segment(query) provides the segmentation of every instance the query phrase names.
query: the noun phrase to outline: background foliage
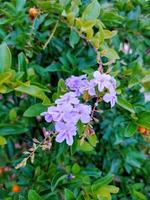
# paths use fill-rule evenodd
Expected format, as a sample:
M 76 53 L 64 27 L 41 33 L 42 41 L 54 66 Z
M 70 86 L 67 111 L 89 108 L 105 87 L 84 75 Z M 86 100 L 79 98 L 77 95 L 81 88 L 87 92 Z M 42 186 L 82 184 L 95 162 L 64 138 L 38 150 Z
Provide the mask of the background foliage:
M 150 103 L 146 101 L 145 95 L 150 89 L 149 69 L 150 59 L 150 19 L 149 14 L 150 2 L 145 0 L 115 0 L 109 1 L 105 0 L 95 1 L 82 0 L 36 1 L 15 0 L 7 1 L 0 0 L 0 94 L 0 146 L 0 199 L 8 200 L 13 199 L 27 199 L 31 200 L 46 199 L 84 200 L 99 199 L 144 200 L 150 198 L 150 168 L 149 135 L 137 128 L 140 127 L 150 130 Z M 111 73 L 117 81 L 118 104 L 112 109 L 103 103 L 98 106 L 101 112 L 97 117 L 99 121 L 94 124 L 95 134 L 86 138 L 83 144 L 79 145 L 80 138 L 76 138 L 74 145 L 70 148 L 65 143 L 59 144 L 53 141 L 51 149 L 45 151 L 38 149 L 33 163 L 28 162 L 26 166 L 15 170 L 17 163 L 23 160 L 23 153 L 33 146 L 33 138 L 43 141 L 42 127 L 50 128 L 39 115 L 43 111 L 57 98 L 63 93 L 64 85 L 63 80 L 73 74 L 78 75 L 85 73 L 90 74 L 99 67 L 103 62 L 103 71 Z M 29 9 L 34 7 L 38 10 L 34 17 Z M 13 188 L 16 184 L 20 187 L 16 193 Z

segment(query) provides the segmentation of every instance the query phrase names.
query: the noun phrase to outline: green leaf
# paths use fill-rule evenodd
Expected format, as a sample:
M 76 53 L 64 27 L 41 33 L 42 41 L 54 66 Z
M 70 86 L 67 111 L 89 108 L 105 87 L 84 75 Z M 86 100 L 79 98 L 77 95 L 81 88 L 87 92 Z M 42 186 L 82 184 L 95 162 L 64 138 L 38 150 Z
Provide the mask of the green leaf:
M 19 72 L 22 71 L 26 73 L 27 73 L 27 69 L 26 64 L 27 66 L 27 60 L 23 52 L 21 52 L 18 56 L 18 70 Z
M 11 53 L 6 43 L 2 43 L 0 46 L 0 72 L 4 72 L 8 71 L 11 67 L 12 62 L 12 58 Z
M 61 97 L 59 96 L 63 94 L 68 90 L 66 88 L 65 81 L 62 79 L 60 79 L 58 83 L 57 90 L 57 97 Z
M 80 172 L 80 166 L 76 163 L 75 163 L 72 168 L 72 173 L 77 174 Z
M 44 100 L 46 96 L 44 92 L 42 91 L 44 90 L 34 85 L 28 85 L 30 86 L 23 85 L 21 86 L 20 86 L 14 89 L 17 91 L 23 93 L 25 93 L 34 97 Z
M 75 31 L 72 29 L 70 33 L 69 40 L 71 47 L 73 47 L 79 42 L 80 38 L 76 31 Z
M 107 185 L 109 186 L 105 186 L 108 190 L 110 193 L 114 193 L 114 194 L 119 192 L 119 188 L 115 186 L 111 185 Z
M 9 118 L 12 122 L 13 121 L 17 119 L 17 113 L 15 108 L 12 108 L 9 112 Z
M 78 146 L 79 150 L 86 152 L 89 152 L 94 150 L 93 146 L 91 146 L 88 142 L 84 141 L 82 142 L 84 143 L 80 143 L 80 139 L 78 142 Z
M 65 200 L 75 200 L 75 199 L 74 195 L 72 191 L 68 189 L 65 189 Z
M 59 0 L 59 2 L 62 6 L 66 6 L 72 1 L 70 0 Z
M 82 18 L 85 20 L 94 20 L 98 18 L 100 14 L 100 5 L 97 0 L 95 0 L 91 2 L 86 8 L 83 13 Z
M 142 193 L 135 190 L 134 189 L 133 193 L 135 197 L 139 200 L 147 200 L 147 197 Z
M 132 113 L 136 113 L 135 112 L 133 108 L 132 104 L 131 104 L 125 99 L 121 97 L 117 97 L 117 104 L 121 107 L 127 110 Z
M 16 0 L 16 9 L 19 13 L 20 10 L 21 12 L 24 7 L 26 3 L 26 0 L 23 0 L 19 1 L 21 0 Z
M 21 125 L 15 125 L 11 124 L 13 125 L 7 124 L 0 124 L 0 134 L 1 136 L 12 135 L 22 134 L 28 131 L 29 130 Z
M 29 190 L 28 195 L 28 200 L 42 200 L 42 196 L 41 198 L 38 193 L 34 190 Z
M 125 130 L 125 134 L 124 132 L 125 137 L 129 137 L 133 136 L 137 129 L 137 125 L 135 123 L 131 122 L 130 122 Z
M 6 139 L 2 136 L 0 136 L 0 146 L 5 145 L 7 143 Z
M 104 37 L 105 39 L 109 39 L 113 37 L 117 34 L 117 31 L 116 31 L 102 30 L 104 31 Z
M 121 24 L 123 22 L 124 18 L 125 17 L 121 17 L 123 16 L 116 14 L 118 13 L 112 12 L 106 12 L 108 11 L 104 12 L 103 13 L 101 17 L 102 17 L 102 20 L 105 24 L 105 22 L 109 22 L 111 24 L 112 22 L 112 24 L 116 23 L 117 24 Z
M 112 175 L 108 175 L 95 181 L 92 186 L 92 190 L 93 192 L 98 190 L 100 188 L 104 186 L 109 184 L 111 181 L 112 183 L 113 177 Z
M 94 147 L 95 147 L 98 141 L 96 134 L 91 134 L 93 135 L 89 135 L 87 138 L 90 144 Z
M 138 119 L 137 123 L 141 126 L 147 128 L 149 131 L 150 129 L 150 112 L 143 112 L 138 114 Z
M 119 57 L 117 53 L 114 49 L 110 48 L 108 49 L 107 50 L 105 54 L 105 58 L 106 56 L 108 58 L 108 62 L 106 63 L 102 63 L 105 65 L 109 65 L 113 63 L 118 59 L 119 59 Z
M 35 104 L 31 106 L 24 112 L 23 116 L 28 117 L 35 117 L 39 115 L 43 112 L 47 110 L 47 107 L 41 104 L 42 103 L 38 103 L 36 104 Z
M 59 183 L 61 181 L 67 178 L 67 175 L 64 175 L 56 174 L 52 180 L 51 183 L 51 188 L 52 192 L 53 192 Z
M 0 84 L 6 83 L 11 79 L 12 75 L 13 75 L 11 71 L 7 72 L 4 72 L 0 73 Z

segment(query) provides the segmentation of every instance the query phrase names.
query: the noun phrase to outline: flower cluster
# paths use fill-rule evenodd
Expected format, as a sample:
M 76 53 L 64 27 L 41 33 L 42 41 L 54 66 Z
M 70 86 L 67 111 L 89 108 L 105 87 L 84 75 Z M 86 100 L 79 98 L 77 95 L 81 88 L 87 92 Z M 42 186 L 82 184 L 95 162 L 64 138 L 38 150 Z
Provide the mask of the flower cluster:
M 86 105 L 80 102 L 79 98 L 80 98 L 81 94 L 82 96 L 86 91 L 91 97 L 94 96 L 96 97 L 96 91 L 101 92 L 105 92 L 106 90 L 105 96 L 104 94 L 103 99 L 106 103 L 110 102 L 112 108 L 115 104 L 116 100 L 116 82 L 114 78 L 107 74 L 102 74 L 98 71 L 95 71 L 93 75 L 93 79 L 92 80 L 88 80 L 86 75 L 76 76 L 72 76 L 66 80 L 65 84 L 70 91 L 65 94 L 55 101 L 55 106 L 52 106 L 48 108 L 47 112 L 42 113 L 41 115 L 44 116 L 46 121 L 49 122 L 54 122 L 55 124 L 55 130 L 57 134 L 56 139 L 56 141 L 60 143 L 64 141 L 65 140 L 68 145 L 72 145 L 73 143 L 73 136 L 75 136 L 77 131 L 77 124 L 79 120 L 84 124 L 90 123 L 91 119 L 91 115 L 92 109 L 90 105 Z
M 112 108 L 115 104 L 117 99 L 116 96 L 116 90 L 115 92 L 116 86 L 116 80 L 114 78 L 107 74 L 102 74 L 98 71 L 95 71 L 93 75 L 94 76 L 94 80 L 98 87 L 99 92 L 103 92 L 105 88 L 107 91 L 107 93 L 103 96 L 103 100 L 107 103 L 110 102 Z
M 103 100 L 108 103 L 109 101 L 111 105 L 112 108 L 115 104 L 116 100 L 116 90 L 115 92 L 116 86 L 116 82 L 114 78 L 107 74 L 101 74 L 99 71 L 95 71 L 93 75 L 94 78 L 92 80 L 88 81 L 86 75 L 78 76 L 80 77 L 72 76 L 66 80 L 66 85 L 68 88 L 70 90 L 76 93 L 77 97 L 85 93 L 83 92 L 89 92 L 87 93 L 91 96 L 95 96 L 96 95 L 95 88 L 98 87 L 98 91 L 101 92 L 103 92 L 106 88 L 107 92 L 103 97 Z
M 55 124 L 55 130 L 57 134 L 56 139 L 56 141 L 60 143 L 64 141 L 65 140 L 68 145 L 72 145 L 73 141 L 73 136 L 76 135 L 76 129 L 77 131 L 76 125 L 79 120 L 83 123 L 85 124 L 90 122 L 91 118 L 90 116 L 91 110 L 91 106 L 80 103 L 79 100 L 74 92 L 69 92 L 59 98 L 55 102 L 56 106 L 53 106 L 49 107 L 47 112 L 42 113 L 42 114 L 47 122 L 54 122 Z

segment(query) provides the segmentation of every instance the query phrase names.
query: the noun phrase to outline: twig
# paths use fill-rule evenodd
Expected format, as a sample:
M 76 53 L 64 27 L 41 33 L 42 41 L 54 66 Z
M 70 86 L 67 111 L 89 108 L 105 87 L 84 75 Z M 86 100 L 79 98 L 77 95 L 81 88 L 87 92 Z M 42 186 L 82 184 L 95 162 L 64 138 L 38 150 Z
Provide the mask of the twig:
M 45 44 L 44 43 L 43 50 L 44 50 L 50 42 L 54 35 L 56 31 L 58 25 L 58 21 L 57 21 L 52 31 L 52 32 L 49 37 Z

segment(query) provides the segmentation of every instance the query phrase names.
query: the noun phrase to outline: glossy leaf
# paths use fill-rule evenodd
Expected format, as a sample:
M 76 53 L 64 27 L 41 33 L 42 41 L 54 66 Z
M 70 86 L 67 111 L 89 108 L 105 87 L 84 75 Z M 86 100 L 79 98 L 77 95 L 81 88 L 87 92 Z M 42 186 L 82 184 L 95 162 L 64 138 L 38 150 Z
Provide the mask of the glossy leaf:
M 137 129 L 137 125 L 135 123 L 131 122 L 130 122 L 125 130 L 125 134 L 124 132 L 125 136 L 125 137 L 129 137 L 133 136 Z
M 82 15 L 82 18 L 85 20 L 94 20 L 98 18 L 100 14 L 100 5 L 97 0 L 92 1 L 88 6 L 87 6 Z
M 6 144 L 7 143 L 6 139 L 2 136 L 0 136 L 0 146 L 2 146 Z
M 0 73 L 3 72 L 7 72 L 11 67 L 12 62 L 12 58 L 11 53 L 6 43 L 2 43 L 0 46 Z
M 73 47 L 78 43 L 80 38 L 77 32 L 72 29 L 70 33 L 69 40 L 71 46 Z
M 74 195 L 72 191 L 68 189 L 65 189 L 65 200 L 75 200 L 75 199 Z
M 142 126 L 148 129 L 149 131 L 150 129 L 150 112 L 143 112 L 138 114 L 138 119 L 137 123 L 141 126 Z
M 26 117 L 35 117 L 39 115 L 43 112 L 47 110 L 47 107 L 41 104 L 42 103 L 38 103 L 36 104 L 35 104 L 31 106 L 25 111 L 23 115 Z
M 16 124 L 18 125 L 12 125 L 14 124 L 10 125 L 12 124 L 0 124 L 0 136 L 13 135 L 22 134 L 28 131 L 29 130 L 21 125 Z
M 34 97 L 44 100 L 44 99 L 46 96 L 44 92 L 42 91 L 44 90 L 34 85 L 31 85 L 27 86 L 24 85 L 20 86 L 14 89 L 17 91 L 23 93 L 25 93 Z
M 42 200 L 42 196 L 41 198 L 38 193 L 34 190 L 29 190 L 28 195 L 28 200 Z
M 113 176 L 112 175 L 108 175 L 95 181 L 92 186 L 92 190 L 93 192 L 98 190 L 102 187 L 109 184 L 113 179 Z
M 121 97 L 118 97 L 117 100 L 117 104 L 121 107 L 127 110 L 132 113 L 136 113 L 135 112 L 133 108 L 132 104 L 131 104 L 125 99 Z

